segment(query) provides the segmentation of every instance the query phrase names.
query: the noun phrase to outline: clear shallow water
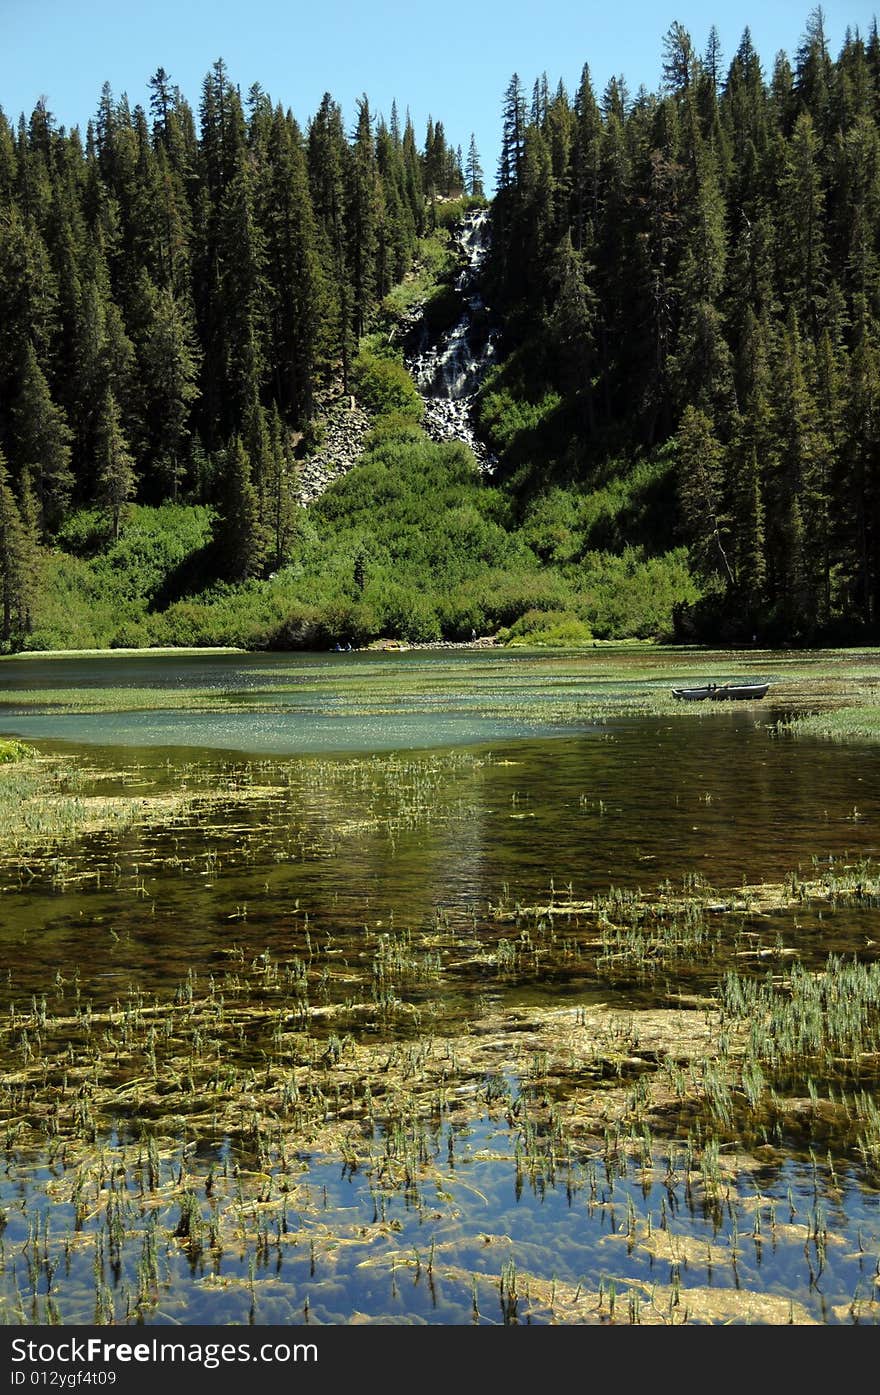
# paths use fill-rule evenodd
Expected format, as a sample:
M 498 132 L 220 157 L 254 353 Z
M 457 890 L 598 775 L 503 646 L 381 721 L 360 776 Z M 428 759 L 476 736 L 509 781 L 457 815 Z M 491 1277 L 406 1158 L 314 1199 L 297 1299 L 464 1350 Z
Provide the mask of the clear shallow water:
M 548 1294 L 604 1293 L 604 1321 L 616 1313 L 625 1320 L 655 1302 L 670 1323 L 685 1321 L 690 1292 L 707 1293 L 724 1321 L 762 1321 L 758 1295 L 769 1295 L 778 1305 L 776 1320 L 838 1325 L 853 1322 L 852 1301 L 866 1309 L 874 1287 L 880 1200 L 848 1173 L 837 1177 L 833 1204 L 823 1170 L 794 1161 L 770 1173 L 757 1168 L 719 1210 L 635 1169 L 616 1172 L 589 1161 L 515 1182 L 510 1156 L 495 1161 L 493 1154 L 510 1142 L 496 1123 L 484 1122 L 457 1139 L 455 1166 L 448 1165 L 450 1126 L 438 1129 L 431 1152 L 442 1165 L 444 1191 L 452 1205 L 437 1202 L 435 1187 L 379 1200 L 363 1176 L 317 1157 L 310 1160 L 305 1184 L 289 1202 L 272 1210 L 263 1242 L 211 1253 L 207 1245 L 188 1256 L 160 1242 L 161 1308 L 145 1319 L 152 1323 L 323 1325 L 373 1319 L 396 1323 L 544 1325 L 549 1321 Z M 113 1251 L 75 1243 L 65 1261 L 65 1283 L 56 1285 L 59 1317 L 68 1324 L 95 1320 L 95 1271 L 98 1267 L 109 1292 L 135 1291 L 143 1247 L 140 1233 Z M 10 1256 L 6 1274 L 24 1295 L 33 1287 L 35 1264 L 28 1262 L 28 1227 L 13 1209 L 4 1236 Z M 858 1243 L 824 1242 L 809 1232 L 833 1208 L 848 1219 Z M 73 1207 L 55 1203 L 50 1210 L 52 1228 L 60 1233 L 74 1225 Z M 174 1227 L 179 1207 L 154 1208 L 150 1220 L 157 1234 Z M 37 1311 L 43 1311 L 47 1279 L 37 1264 Z M 28 1176 L 25 1185 L 55 1180 L 60 1169 L 47 1169 L 41 1177 Z M 595 1301 L 584 1306 L 578 1321 L 598 1321 Z M 679 1160 L 674 1153 L 658 1161 L 673 1168 Z M 344 1243 L 327 1242 L 334 1224 Z M 7 1206 L 13 1189 L 8 1179 L 2 1193 Z M 526 1280 L 528 1274 L 542 1276 L 543 1288 Z M 202 1202 L 206 1221 L 217 1207 Z M 178 1154 L 167 1170 L 185 1165 Z M 129 1205 L 139 1205 L 134 1187 Z
M 497 651 L 426 651 L 401 654 L 356 652 L 351 654 L 209 655 L 194 659 L 161 655 L 19 660 L 0 665 L 0 731 L 33 740 L 61 739 L 98 745 L 199 747 L 245 753 L 297 754 L 434 748 L 591 729 L 597 704 L 612 710 L 653 691 L 666 693 L 675 679 L 674 654 L 612 658 L 600 652 L 568 656 Z M 117 694 L 90 711 L 90 694 L 103 688 Z M 740 671 L 768 658 L 748 655 L 735 661 Z M 34 710 L 33 701 L 50 703 L 50 709 Z M 730 656 L 718 656 L 721 665 L 735 662 Z M 152 710 L 126 711 L 133 706 Z
M 210 958 L 237 905 L 246 905 L 250 934 L 274 950 L 284 947 L 290 908 L 299 900 L 317 924 L 350 935 L 366 920 L 425 925 L 437 905 L 464 907 L 498 901 L 504 890 L 524 904 L 546 899 L 552 881 L 558 894 L 582 900 L 615 887 L 648 892 L 695 875 L 720 888 L 782 879 L 799 868 L 808 877 L 834 859 L 842 865 L 880 854 L 880 751 L 776 738 L 739 709 L 706 721 L 622 718 L 581 735 L 483 744 L 462 753 L 415 751 L 377 757 L 286 758 L 259 768 L 257 784 L 283 772 L 285 784 L 270 797 L 228 805 L 206 820 L 183 817 L 173 829 L 135 828 L 119 836 L 86 836 L 78 854 L 92 877 L 68 888 L 52 868 L 19 885 L 18 873 L 7 874 L 6 933 L 25 920 L 43 935 L 29 950 L 31 963 L 81 955 L 86 925 L 110 925 L 130 938 L 124 959 L 106 933 L 90 949 L 113 978 L 137 962 L 145 975 L 165 973 L 162 946 L 175 969 L 190 956 Z M 131 760 L 146 793 L 182 785 L 194 791 L 243 768 L 205 750 L 139 747 L 105 749 L 100 756 L 112 770 Z M 141 894 L 119 895 L 137 884 Z
M 467 712 L 394 713 L 347 715 L 342 712 L 314 711 L 314 700 L 306 704 L 289 700 L 285 706 L 302 710 L 231 715 L 165 712 L 146 714 L 61 714 L 30 716 L 0 714 L 5 733 L 31 741 L 62 740 L 77 744 L 105 744 L 109 734 L 115 745 L 219 748 L 240 753 L 282 755 L 427 749 L 536 735 L 547 735 L 547 724 L 532 720 L 500 719 Z
M 37 738 L 12 722 L 41 723 L 42 743 L 119 778 L 95 784 L 104 791 L 231 788 L 227 804 L 168 823 L 85 837 L 58 860 L 3 870 L 1 1008 L 51 995 L 59 971 L 99 1010 L 132 992 L 169 996 L 188 974 L 218 975 L 233 948 L 244 956 L 306 956 L 306 935 L 329 947 L 327 964 L 358 966 L 381 931 L 430 936 L 439 912 L 475 916 L 474 949 L 488 932 L 484 910 L 504 897 L 527 904 L 554 892 L 584 899 L 613 887 L 648 890 L 696 876 L 724 888 L 877 855 L 880 844 L 880 757 L 874 749 L 783 739 L 772 732 L 774 706 L 732 708 L 699 715 L 618 716 L 573 726 L 540 720 L 535 707 L 615 684 L 623 702 L 632 685 L 666 685 L 669 675 L 620 677 L 577 663 L 549 666 L 493 655 L 416 660 L 426 690 L 401 692 L 402 718 L 371 712 L 369 674 L 380 674 L 375 703 L 388 704 L 388 679 L 414 658 L 341 656 L 184 659 L 56 661 L 19 670 L 27 689 L 154 686 L 256 695 L 289 676 L 295 712 L 90 714 L 74 739 L 82 714 L 0 715 L 0 728 Z M 876 1190 L 852 1167 L 808 1160 L 803 1138 L 730 1186 L 724 1206 L 706 1209 L 657 1175 L 606 1175 L 603 1144 L 516 1186 L 513 1161 L 523 1122 L 484 1112 L 461 1133 L 446 1119 L 422 1137 L 425 1176 L 416 1191 L 377 1192 L 375 1169 L 347 1170 L 304 1145 L 301 1160 L 310 1202 L 268 1205 L 272 1242 L 245 1225 L 239 1246 L 193 1259 L 166 1243 L 158 1303 L 147 1310 L 146 1321 L 348 1321 L 472 1322 L 474 1282 L 481 1321 L 548 1321 L 538 1300 L 505 1305 L 497 1283 L 505 1265 L 564 1284 L 670 1285 L 751 1289 L 792 1299 L 820 1322 L 848 1322 L 855 1293 L 870 1294 L 880 1243 Z M 487 1011 L 512 1013 L 536 1005 L 648 1007 L 676 995 L 710 992 L 733 946 L 716 957 L 685 957 L 654 979 L 625 966 L 603 974 L 581 952 L 505 975 L 465 953 L 445 973 L 402 990 L 422 1014 L 422 1029 L 401 1020 L 385 1031 L 402 1040 L 480 1025 Z M 85 1224 L 55 1288 L 62 1321 L 92 1322 L 98 1249 L 115 1318 L 124 1321 L 150 1214 L 173 1232 L 179 1203 L 145 1207 L 129 1172 L 127 1208 L 132 1233 L 113 1269 L 101 1220 Z M 829 951 L 866 954 L 880 936 L 873 906 L 756 920 L 754 931 L 768 946 L 780 939 L 807 964 L 820 968 Z M 9 1255 L 25 1244 L 53 1170 L 7 1145 L 7 1171 L 0 1183 Z M 0 1291 L 31 1293 L 38 1321 L 46 1318 L 47 1268 L 19 1256 L 4 1268 Z M 686 1260 L 658 1259 L 625 1235 L 660 1227 L 666 1207 Z M 230 1140 L 201 1145 L 193 1168 L 206 1225 L 212 1210 L 203 1182 L 212 1157 L 241 1157 Z M 443 710 L 452 687 L 461 709 L 521 704 L 520 718 Z M 325 982 L 323 1002 L 345 1003 L 350 981 L 343 972 Z M 817 1205 L 839 1238 L 817 1252 Z M 235 785 L 243 770 L 270 793 L 237 798 Z M 62 1236 L 71 1217 L 58 1199 L 51 1203 L 52 1229 Z M 351 1016 L 339 1029 L 381 1036 L 380 1028 Z M 362 664 L 362 690 L 351 688 L 352 658 Z M 20 1031 L 3 1039 L 19 1065 Z M 429 1284 L 425 1258 L 433 1242 L 438 1256 Z M 183 1153 L 163 1165 L 166 1182 L 182 1164 Z M 330 1239 L 367 1229 L 350 1248 Z M 129 1150 L 137 1148 L 137 1120 L 127 1120 Z M 428 1164 L 442 1166 L 443 1198 Z M 61 1196 L 70 1176 L 54 1165 Z M 353 744 L 337 744 L 342 720 Z M 328 745 L 308 745 L 330 726 Z M 4 666 L 5 697 L 15 700 Z

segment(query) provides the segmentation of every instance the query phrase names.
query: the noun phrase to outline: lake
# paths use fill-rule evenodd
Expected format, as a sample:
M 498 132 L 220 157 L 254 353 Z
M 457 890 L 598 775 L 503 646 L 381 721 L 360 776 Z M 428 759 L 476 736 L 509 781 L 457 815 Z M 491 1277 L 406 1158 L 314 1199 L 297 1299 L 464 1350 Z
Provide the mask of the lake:
M 880 748 L 792 738 L 781 724 L 802 709 L 811 672 L 872 673 L 877 656 L 596 649 L 578 655 L 466 651 L 20 659 L 0 666 L 0 732 L 35 743 L 50 781 L 39 818 L 63 808 L 72 836 L 30 817 L 2 843 L 4 979 L 0 985 L 6 1162 L 1 1290 L 10 1321 L 256 1323 L 876 1322 L 875 1271 L 880 1250 L 873 971 L 879 942 L 874 863 L 880 829 Z M 670 700 L 670 685 L 747 676 L 772 682 L 762 703 L 686 705 Z M 816 997 L 841 969 L 838 1003 Z

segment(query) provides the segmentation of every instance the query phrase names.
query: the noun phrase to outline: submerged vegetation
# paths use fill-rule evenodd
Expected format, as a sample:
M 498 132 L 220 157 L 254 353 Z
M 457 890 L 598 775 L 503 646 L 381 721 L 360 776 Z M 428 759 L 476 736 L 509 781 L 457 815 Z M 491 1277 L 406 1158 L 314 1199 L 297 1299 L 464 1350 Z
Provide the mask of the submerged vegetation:
M 864 1217 L 856 1256 L 830 1205 L 839 1188 L 880 1182 L 880 1120 L 871 1096 L 877 1051 L 877 965 L 832 955 L 813 967 L 789 963 L 789 921 L 778 915 L 762 928 L 754 889 L 743 889 L 721 907 L 715 889 L 690 883 L 638 898 L 611 889 L 587 907 L 562 894 L 534 909 L 504 901 L 466 913 L 436 906 L 429 925 L 379 924 L 341 935 L 298 904 L 290 909 L 283 954 L 257 949 L 262 932 L 239 904 L 226 945 L 172 986 L 148 988 L 130 977 L 96 999 L 80 965 L 67 965 L 35 992 L 14 972 L 4 992 L 2 1126 L 9 1184 L 23 1187 L 23 1202 L 6 1193 L 1 1285 L 7 1322 L 159 1322 L 212 1314 L 209 1321 L 349 1322 L 352 1303 L 374 1318 L 423 1311 L 428 1320 L 455 1322 L 814 1322 L 820 1276 L 833 1296 L 825 1321 L 874 1321 L 876 1305 L 871 1280 L 879 1238 Z M 581 1218 L 582 1240 L 548 1257 L 492 1220 L 509 1186 L 544 1203 L 559 1192 Z M 573 975 L 616 997 L 622 981 L 664 980 L 667 1006 L 518 1006 L 506 987 L 564 982 Z M 861 868 L 823 887 L 826 904 L 851 896 L 875 905 L 878 873 Z M 685 960 L 712 967 L 717 988 L 676 1000 L 668 982 Z M 759 1282 L 764 1251 L 782 1263 L 791 1296 Z M 422 780 L 418 770 L 369 762 L 370 779 Z M 793 1146 L 809 1184 L 782 1181 Z M 128 934 L 109 929 L 123 960 Z M 122 897 L 131 872 L 119 867 L 115 884 Z M 230 849 L 210 866 L 221 879 Z M 248 799 L 247 778 L 227 798 Z M 817 889 L 801 887 L 801 909 Z
M 342 1322 L 690 1324 L 875 1324 L 880 1150 L 877 928 L 880 870 L 871 853 L 871 794 L 860 814 L 847 787 L 823 788 L 809 828 L 815 854 L 795 865 L 736 829 L 732 791 L 808 748 L 790 745 L 779 707 L 742 715 L 725 784 L 700 735 L 729 730 L 731 713 L 688 709 L 682 716 L 700 783 L 674 792 L 682 828 L 718 816 L 744 857 L 742 876 L 724 882 L 682 865 L 687 846 L 650 843 L 651 830 L 617 806 L 638 797 L 619 777 L 636 753 L 657 761 L 675 710 L 659 655 L 648 647 L 593 657 L 593 732 L 570 767 L 550 744 L 311 758 L 38 753 L 21 746 L 0 781 L 0 893 L 4 898 L 7 973 L 0 987 L 1 1317 L 9 1323 Z M 535 695 L 558 669 L 559 699 L 584 659 L 473 654 L 474 702 L 486 701 L 502 667 Z M 18 692 L 19 708 L 85 706 L 110 715 L 112 692 L 88 686 Z M 440 684 L 462 686 L 464 668 L 435 658 L 407 672 L 410 695 L 430 712 Z M 847 655 L 812 673 L 832 701 L 872 663 Z M 277 700 L 280 686 L 255 673 L 253 691 L 201 693 L 215 709 Z M 795 653 L 773 659 L 793 712 L 810 662 Z M 364 703 L 369 684 L 336 665 L 337 697 Z M 614 753 L 634 715 L 649 723 L 644 744 Z M 378 666 L 372 710 L 381 711 L 394 676 Z M 623 673 L 632 678 L 631 706 L 613 701 Z M 313 672 L 305 694 L 318 699 L 328 676 Z M 185 709 L 198 690 L 166 690 Z M 679 672 L 704 659 L 681 652 Z M 23 678 L 32 660 L 6 661 Z

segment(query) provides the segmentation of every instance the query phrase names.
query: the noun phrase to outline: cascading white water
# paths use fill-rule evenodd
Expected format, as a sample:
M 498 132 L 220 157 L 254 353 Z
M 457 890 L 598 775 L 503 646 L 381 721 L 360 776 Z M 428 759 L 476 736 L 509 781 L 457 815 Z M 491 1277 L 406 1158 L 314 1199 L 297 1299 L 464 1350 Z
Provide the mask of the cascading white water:
M 433 344 L 429 344 L 427 330 L 423 325 L 418 350 L 408 358 L 407 364 L 425 405 L 424 428 L 436 440 L 463 440 L 471 448 L 482 471 L 491 474 L 495 461 L 484 444 L 477 439 L 473 429 L 473 410 L 477 391 L 484 375 L 497 353 L 495 332 L 485 328 L 486 307 L 479 289 L 480 272 L 489 248 L 489 217 L 487 209 L 478 209 L 465 214 L 457 239 L 465 263 L 455 282 L 455 288 L 464 298 L 463 312 L 457 323 Z

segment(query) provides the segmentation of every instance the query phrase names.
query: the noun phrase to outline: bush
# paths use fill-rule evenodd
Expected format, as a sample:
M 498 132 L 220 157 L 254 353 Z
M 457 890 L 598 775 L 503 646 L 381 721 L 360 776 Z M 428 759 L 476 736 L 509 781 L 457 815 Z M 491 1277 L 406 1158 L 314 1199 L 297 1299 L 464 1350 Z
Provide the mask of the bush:
M 457 259 L 450 237 L 445 229 L 441 228 L 418 241 L 417 258 L 413 274 L 392 288 L 381 305 L 381 317 L 387 324 L 400 324 L 409 316 L 416 306 L 425 306 L 444 291 L 444 284 L 452 279 L 457 269 Z
M 108 646 L 112 649 L 139 649 L 147 647 L 151 644 L 151 637 L 148 627 L 137 623 L 130 622 L 122 625 L 110 638 Z
M 352 383 L 356 396 L 367 410 L 377 415 L 396 413 L 418 422 L 423 414 L 423 405 L 413 382 L 403 363 L 395 358 L 380 356 L 370 348 L 363 348 L 352 364 Z
M 577 571 L 579 588 L 578 611 L 590 624 L 595 636 L 606 639 L 641 638 L 671 638 L 674 626 L 673 615 L 680 603 L 690 604 L 701 594 L 689 570 L 685 549 L 677 549 L 658 557 L 645 557 L 638 549 L 626 548 L 622 554 L 592 553 L 586 555 Z
M 377 588 L 370 588 L 369 599 L 375 608 L 381 634 L 415 643 L 429 643 L 440 639 L 442 633 L 437 613 L 426 596 L 420 590 L 392 584 L 380 592 Z
M 567 611 L 546 611 L 533 609 L 526 612 L 510 627 L 501 631 L 497 638 L 510 646 L 576 647 L 589 643 L 593 637 L 589 626 L 577 616 Z
M 394 411 L 377 416 L 364 441 L 364 448 L 366 452 L 376 447 L 395 441 L 402 443 L 419 444 L 425 443 L 428 439 L 418 422 L 411 416 L 399 411 Z
M 544 393 L 538 400 L 531 402 L 518 398 L 508 387 L 486 393 L 481 399 L 479 405 L 479 425 L 496 451 L 503 452 L 509 448 L 517 436 L 534 431 L 561 406 L 562 399 L 558 393 L 551 391 Z
M 555 488 L 541 495 L 532 503 L 526 515 L 521 529 L 523 538 L 542 561 L 549 564 L 569 562 L 578 555 L 583 543 L 583 527 L 580 517 L 579 500 L 574 491 Z

